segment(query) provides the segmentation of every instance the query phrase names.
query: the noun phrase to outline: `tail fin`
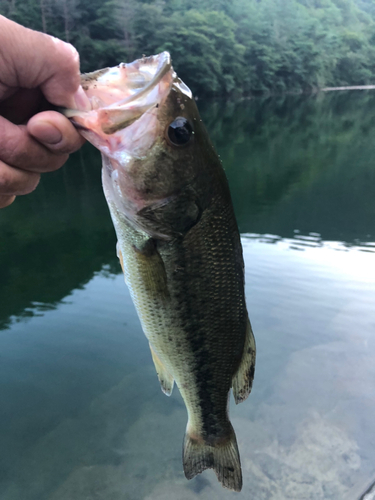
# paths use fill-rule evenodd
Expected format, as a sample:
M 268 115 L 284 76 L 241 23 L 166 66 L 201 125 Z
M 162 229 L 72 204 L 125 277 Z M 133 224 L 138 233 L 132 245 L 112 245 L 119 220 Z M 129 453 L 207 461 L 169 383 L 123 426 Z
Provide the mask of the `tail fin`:
M 186 430 L 184 441 L 183 452 L 183 462 L 184 472 L 187 479 L 191 479 L 205 470 L 210 468 L 214 469 L 218 479 L 224 487 L 234 491 L 241 491 L 242 487 L 242 474 L 239 453 L 235 434 L 232 427 L 228 438 L 214 445 L 207 444 L 203 439 L 193 439 Z

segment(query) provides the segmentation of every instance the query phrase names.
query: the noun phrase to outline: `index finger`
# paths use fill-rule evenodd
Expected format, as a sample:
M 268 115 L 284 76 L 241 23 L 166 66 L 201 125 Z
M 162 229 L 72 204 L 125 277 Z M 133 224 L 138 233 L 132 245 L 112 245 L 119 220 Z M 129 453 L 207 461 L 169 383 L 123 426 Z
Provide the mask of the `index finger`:
M 89 102 L 80 85 L 79 56 L 75 48 L 71 45 L 51 36 L 25 28 L 11 21 L 0 15 L 0 65 L 1 69 L 0 80 L 0 93 L 2 88 L 33 88 L 40 87 L 47 100 L 54 105 L 79 109 L 90 109 Z

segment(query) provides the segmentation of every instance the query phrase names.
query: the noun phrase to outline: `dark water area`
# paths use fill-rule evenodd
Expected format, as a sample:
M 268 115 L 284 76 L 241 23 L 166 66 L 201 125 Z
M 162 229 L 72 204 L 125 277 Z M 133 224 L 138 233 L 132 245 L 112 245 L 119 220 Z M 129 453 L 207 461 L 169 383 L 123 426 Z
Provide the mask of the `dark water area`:
M 340 92 L 310 96 L 289 96 L 233 102 L 198 102 L 205 123 L 227 173 L 244 247 L 247 302 L 258 346 L 257 369 L 253 392 L 247 401 L 230 409 L 242 457 L 244 488 L 239 498 L 290 500 L 358 499 L 375 476 L 375 117 L 375 92 Z M 234 496 L 219 486 L 210 471 L 189 482 L 182 475 L 181 446 L 187 415 L 177 389 L 169 400 L 161 393 L 145 339 L 121 273 L 115 251 L 116 239 L 101 187 L 101 155 L 87 145 L 61 170 L 44 176 L 38 189 L 0 212 L 0 499 L 9 500 L 109 499 L 113 500 L 227 498 Z
M 360 241 L 375 241 L 374 222 L 375 218 L 374 191 L 375 178 L 374 159 L 375 93 L 347 92 L 311 96 L 290 96 L 231 103 L 224 106 L 220 102 L 205 104 L 202 115 L 224 164 L 231 187 L 239 225 L 241 232 L 272 233 L 284 237 L 292 237 L 296 228 L 302 233 L 318 232 L 323 240 L 339 240 L 351 244 Z

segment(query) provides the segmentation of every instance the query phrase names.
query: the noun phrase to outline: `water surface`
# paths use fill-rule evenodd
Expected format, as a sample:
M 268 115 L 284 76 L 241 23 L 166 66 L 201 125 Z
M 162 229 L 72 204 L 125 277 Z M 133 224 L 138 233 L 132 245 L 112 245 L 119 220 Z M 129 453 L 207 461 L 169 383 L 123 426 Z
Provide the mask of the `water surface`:
M 37 190 L 0 213 L 0 498 L 6 500 L 82 500 L 86 499 L 127 500 L 253 498 L 257 500 L 357 500 L 375 476 L 375 201 L 375 92 L 349 92 L 326 95 L 249 100 L 238 103 L 202 102 L 202 115 L 227 172 L 243 242 L 246 271 L 246 297 L 259 351 L 253 392 L 247 401 L 230 409 L 238 439 L 244 475 L 244 490 L 238 495 L 221 488 L 211 470 L 188 482 L 182 474 L 181 449 L 187 413 L 177 389 L 169 399 L 160 391 L 148 347 L 120 271 L 115 252 L 115 235 L 100 185 L 100 156 L 88 146 L 75 155 L 63 170 L 45 176 Z

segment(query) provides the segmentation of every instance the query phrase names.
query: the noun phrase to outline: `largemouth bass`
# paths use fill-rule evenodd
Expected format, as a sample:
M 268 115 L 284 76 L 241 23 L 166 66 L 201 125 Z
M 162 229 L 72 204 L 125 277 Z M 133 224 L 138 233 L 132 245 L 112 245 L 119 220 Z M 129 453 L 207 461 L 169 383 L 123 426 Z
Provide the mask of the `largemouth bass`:
M 244 291 L 244 266 L 240 239 L 227 182 L 222 166 L 203 125 L 190 90 L 177 76 L 171 65 L 170 54 L 164 53 L 82 76 L 82 85 L 92 104 L 92 111 L 85 112 L 71 111 L 67 113 L 84 136 L 102 152 L 103 165 L 102 176 L 104 191 L 118 239 L 117 251 L 128 286 L 145 334 L 149 341 L 152 357 L 163 392 L 170 396 L 175 381 L 187 408 L 188 420 L 183 447 L 183 465 L 188 480 L 208 468 L 214 469 L 222 486 L 240 492 L 242 485 L 242 474 L 236 437 L 228 416 L 229 396 L 231 387 L 236 404 L 243 401 L 250 393 L 255 368 L 255 343 L 246 307 Z

